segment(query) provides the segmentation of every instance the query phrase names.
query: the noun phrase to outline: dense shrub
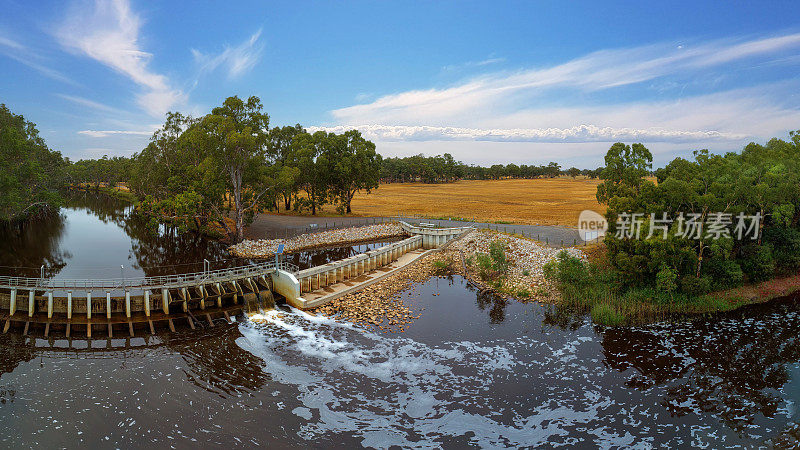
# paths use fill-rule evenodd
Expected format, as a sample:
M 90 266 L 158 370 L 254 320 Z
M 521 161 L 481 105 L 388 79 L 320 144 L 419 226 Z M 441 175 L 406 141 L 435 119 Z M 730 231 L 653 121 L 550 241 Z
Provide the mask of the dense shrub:
M 706 294 L 711 291 L 711 284 L 712 286 L 711 278 L 707 276 L 703 277 L 697 277 L 692 275 L 688 275 L 681 278 L 680 282 L 681 290 L 685 293 L 694 296 L 698 296 Z
M 671 293 L 675 291 L 678 287 L 677 282 L 677 274 L 675 270 L 667 266 L 663 266 L 661 270 L 657 273 L 656 278 L 656 287 L 660 292 Z
M 766 231 L 764 235 L 764 241 L 768 243 L 771 247 L 777 270 L 782 273 L 792 273 L 800 269 L 800 230 L 792 228 L 778 227 L 774 227 Z
M 503 243 L 498 241 L 494 241 L 490 245 L 488 254 L 480 252 L 476 253 L 476 261 L 478 268 L 479 276 L 484 280 L 497 281 L 505 278 L 510 267 L 511 263 L 505 253 L 505 247 Z
M 773 256 L 771 246 L 767 245 L 748 244 L 742 247 L 741 252 L 741 268 L 750 281 L 755 282 L 766 280 L 772 277 L 776 269 L 775 260 Z

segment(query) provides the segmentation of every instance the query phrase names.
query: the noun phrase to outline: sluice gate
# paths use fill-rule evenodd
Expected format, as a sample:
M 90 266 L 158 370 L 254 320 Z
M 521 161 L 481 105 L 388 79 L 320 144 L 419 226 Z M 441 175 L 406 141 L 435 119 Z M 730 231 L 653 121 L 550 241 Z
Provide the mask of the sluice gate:
M 13 327 L 21 330 L 24 335 L 34 332 L 49 337 L 53 332 L 66 335 L 82 334 L 89 337 L 98 332 L 111 337 L 116 333 L 133 336 L 138 331 L 154 335 L 158 326 L 174 331 L 177 324 L 193 329 L 200 325 L 213 327 L 215 321 L 233 322 L 231 317 L 241 313 L 265 308 L 274 305 L 273 290 L 273 279 L 276 275 L 285 277 L 297 272 L 297 268 L 289 263 L 269 261 L 258 264 L 218 270 L 167 276 L 97 280 L 80 280 L 10 277 L 0 277 L 0 325 L 4 334 Z

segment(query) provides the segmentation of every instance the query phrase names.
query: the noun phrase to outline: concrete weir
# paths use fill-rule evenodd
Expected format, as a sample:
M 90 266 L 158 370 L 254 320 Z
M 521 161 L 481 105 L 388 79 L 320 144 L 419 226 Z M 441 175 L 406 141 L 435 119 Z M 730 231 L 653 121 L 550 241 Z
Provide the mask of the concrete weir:
M 0 277 L 0 325 L 6 333 L 13 327 L 20 327 L 26 335 L 35 328 L 43 328 L 46 338 L 55 327 L 67 334 L 79 332 L 91 337 L 93 330 L 100 329 L 112 338 L 115 328 L 122 328 L 132 337 L 138 328 L 155 335 L 156 325 L 167 327 L 174 332 L 176 323 L 184 323 L 193 329 L 199 324 L 213 326 L 215 320 L 232 321 L 230 316 L 252 309 L 248 302 L 264 298 L 271 300 L 274 282 L 293 277 L 297 270 L 292 264 L 270 262 L 219 270 L 159 277 L 148 277 L 128 279 L 78 280 L 8 277 Z M 28 302 L 19 301 L 27 297 Z
M 273 292 L 283 296 L 290 305 L 302 309 L 317 307 L 348 293 L 359 290 L 412 263 L 428 252 L 438 248 L 473 228 L 429 228 L 401 222 L 402 227 L 410 237 L 352 257 L 300 271 L 291 264 L 271 261 L 233 268 L 178 275 L 126 279 L 78 280 L 14 277 L 0 277 L 0 325 L 6 333 L 12 326 L 22 328 L 25 334 L 42 327 L 47 338 L 53 328 L 63 329 L 66 335 L 83 330 L 89 338 L 96 327 L 112 337 L 115 329 L 120 327 L 133 337 L 137 329 L 144 329 L 146 333 L 155 334 L 155 324 L 165 325 L 175 332 L 175 322 L 184 322 L 193 329 L 198 325 L 214 326 L 214 320 L 232 321 L 230 316 L 243 312 L 251 312 L 266 299 L 273 301 Z

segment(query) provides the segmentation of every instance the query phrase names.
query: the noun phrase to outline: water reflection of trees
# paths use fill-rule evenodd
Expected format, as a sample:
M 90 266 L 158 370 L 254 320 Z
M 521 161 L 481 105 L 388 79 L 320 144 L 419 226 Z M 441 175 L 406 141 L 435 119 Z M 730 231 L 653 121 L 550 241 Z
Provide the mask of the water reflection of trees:
M 168 225 L 152 226 L 149 220 L 133 214 L 131 205 L 127 202 L 102 194 L 84 191 L 71 193 L 67 199 L 66 206 L 71 209 L 89 212 L 104 224 L 112 224 L 123 230 L 130 239 L 131 247 L 129 259 L 133 261 L 132 266 L 148 276 L 204 271 L 203 260 L 210 260 L 212 270 L 246 264 L 253 260 L 233 257 L 227 252 L 227 244 L 193 232 L 182 232 Z M 65 215 L 55 214 L 47 219 L 29 223 L 22 227 L 8 227 L 0 231 L 0 267 L 0 274 L 38 277 L 41 264 L 46 266 L 46 277 L 55 276 L 63 269 L 71 255 L 59 248 L 66 228 Z M 349 257 L 383 245 L 387 242 L 374 242 L 360 245 L 312 250 L 286 256 L 287 260 L 303 268 L 314 266 Z M 18 267 L 28 267 L 24 271 Z
M 489 318 L 491 324 L 499 324 L 504 322 L 506 318 L 506 310 L 509 300 L 491 291 L 481 289 L 477 286 L 473 284 L 466 279 L 459 275 L 459 277 L 468 291 L 475 293 L 477 307 L 482 311 L 488 311 Z M 446 279 L 451 286 L 455 283 L 455 279 L 453 275 L 448 275 L 441 278 Z
M 583 325 L 585 324 L 585 314 L 576 312 L 556 305 L 551 305 L 543 311 L 544 313 L 543 323 L 544 325 L 557 327 L 563 330 L 575 331 Z
M 69 208 L 91 212 L 95 216 L 105 224 L 114 224 L 122 228 L 129 214 L 132 207 L 130 203 L 104 194 L 95 193 L 87 191 L 78 191 L 72 193 L 68 196 L 66 204 Z
M 42 356 L 70 358 L 78 360 L 102 358 L 109 361 L 108 367 L 114 367 L 113 360 L 122 362 L 135 358 L 147 359 L 154 353 L 158 359 L 160 354 L 159 348 L 166 348 L 179 355 L 186 363 L 185 375 L 188 381 L 205 390 L 222 395 L 236 395 L 242 392 L 256 390 L 263 386 L 271 378 L 262 370 L 263 361 L 236 345 L 236 339 L 242 336 L 237 327 L 226 325 L 183 333 L 160 336 L 158 343 L 154 346 L 136 347 L 118 346 L 110 347 L 64 348 L 62 340 L 52 341 L 50 347 L 34 346 L 33 341 L 14 333 L 0 336 L 0 375 L 13 372 L 21 364 Z M 4 396 L 13 395 L 4 391 L 4 386 L 0 383 L 0 402 L 4 401 Z M 50 372 L 50 376 L 56 377 L 58 375 Z
M 250 260 L 238 259 L 232 259 L 227 252 L 227 245 L 223 243 L 193 232 L 181 232 L 174 227 L 162 226 L 155 230 L 146 219 L 136 216 L 131 216 L 124 222 L 123 229 L 131 239 L 131 252 L 138 268 L 142 270 L 147 276 L 151 276 L 202 271 L 204 258 L 215 263 L 211 269 L 216 269 L 233 265 L 243 264 Z
M 665 384 L 667 391 L 663 404 L 675 415 L 686 415 L 695 408 L 703 411 L 717 413 L 734 431 L 743 432 L 754 423 L 758 414 L 772 418 L 783 402 L 779 390 L 790 380 L 788 366 L 800 361 L 800 316 L 792 299 L 781 302 L 756 306 L 710 319 L 684 323 L 658 325 L 642 328 L 613 328 L 600 330 L 605 359 L 609 366 L 621 371 L 633 368 L 639 373 L 627 383 L 631 388 L 646 389 L 657 384 Z
M 21 224 L 0 223 L 0 275 L 17 276 L 40 277 L 40 266 L 45 265 L 45 276 L 56 276 L 66 265 L 66 260 L 72 257 L 69 253 L 61 249 L 59 245 L 65 230 L 65 217 L 58 212 L 42 216 L 32 221 Z
M 0 335 L 0 377 L 4 374 L 13 372 L 20 364 L 33 360 L 37 356 L 34 348 L 26 346 L 23 337 L 17 334 L 11 333 Z M 0 402 L 6 402 L 8 396 L 13 394 L 4 389 L 0 394 Z

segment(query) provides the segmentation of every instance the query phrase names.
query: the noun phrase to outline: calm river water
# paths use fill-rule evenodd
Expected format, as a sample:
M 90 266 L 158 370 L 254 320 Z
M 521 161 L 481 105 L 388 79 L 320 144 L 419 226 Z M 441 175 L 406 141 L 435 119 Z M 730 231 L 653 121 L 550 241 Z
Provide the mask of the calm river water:
M 478 295 L 459 277 L 430 279 L 402 293 L 407 303 L 423 315 L 404 334 L 379 334 L 283 308 L 227 326 L 126 340 L 48 340 L 0 334 L 0 441 L 3 447 L 57 446 L 128 447 L 252 446 L 485 447 L 553 446 L 604 447 L 707 447 L 793 445 L 800 434 L 800 308 L 795 297 L 694 321 L 632 328 L 598 328 L 585 318 L 562 314 L 553 308 Z M 124 205 L 91 199 L 64 210 L 59 223 L 34 227 L 2 240 L 2 265 L 36 267 L 47 261 L 57 276 L 84 276 L 88 266 L 125 266 L 149 275 L 151 267 L 227 258 L 221 245 L 190 236 L 149 235 L 127 217 Z M 314 262 L 319 253 L 301 255 L 298 260 Z M 334 257 L 354 249 L 331 252 Z

